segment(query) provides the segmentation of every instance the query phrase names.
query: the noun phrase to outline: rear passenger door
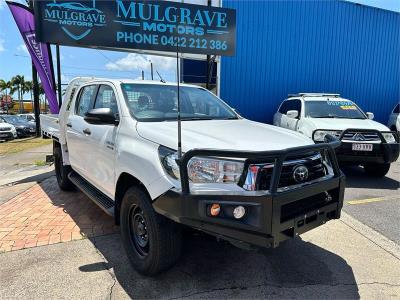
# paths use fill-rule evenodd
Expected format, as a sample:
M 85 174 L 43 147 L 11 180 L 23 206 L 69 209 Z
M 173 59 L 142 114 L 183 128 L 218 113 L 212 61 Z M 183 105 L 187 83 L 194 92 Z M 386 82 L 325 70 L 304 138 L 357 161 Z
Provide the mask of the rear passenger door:
M 90 172 L 92 165 L 92 153 L 94 149 L 89 148 L 89 141 L 87 133 L 86 135 L 87 124 L 84 118 L 85 114 L 93 107 L 94 100 L 98 89 L 98 85 L 88 85 L 81 88 L 75 102 L 75 107 L 72 109 L 66 122 L 66 137 L 69 155 L 69 158 L 72 168 L 86 179 Z
M 85 125 L 88 130 L 87 140 L 89 147 L 91 150 L 89 162 L 91 172 L 87 175 L 87 179 L 109 197 L 113 199 L 114 195 L 115 167 L 116 153 L 117 153 L 116 142 L 118 129 L 118 125 L 103 125 L 86 123 Z M 119 117 L 119 111 L 116 96 L 116 92 L 111 84 L 101 84 L 98 90 L 94 103 L 94 108 L 110 108 L 118 120 Z

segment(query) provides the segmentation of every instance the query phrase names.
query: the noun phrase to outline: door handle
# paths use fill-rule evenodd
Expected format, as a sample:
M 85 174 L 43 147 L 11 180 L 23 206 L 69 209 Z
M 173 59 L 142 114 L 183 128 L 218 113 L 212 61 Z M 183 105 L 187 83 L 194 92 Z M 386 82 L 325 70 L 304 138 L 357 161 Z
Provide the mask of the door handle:
M 69 122 L 65 125 L 68 127 L 72 128 L 72 124 Z
M 91 131 L 87 128 L 83 130 L 83 133 L 87 135 L 90 135 L 91 133 Z

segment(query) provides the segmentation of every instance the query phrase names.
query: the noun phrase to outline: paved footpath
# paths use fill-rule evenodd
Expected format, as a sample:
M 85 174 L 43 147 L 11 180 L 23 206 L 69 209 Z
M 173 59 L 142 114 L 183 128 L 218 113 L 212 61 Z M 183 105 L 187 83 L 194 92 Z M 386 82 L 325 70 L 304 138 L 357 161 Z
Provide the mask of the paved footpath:
M 154 278 L 146 278 L 139 275 L 131 268 L 123 251 L 118 233 L 106 234 L 117 229 L 112 224 L 112 219 L 107 216 L 80 192 L 60 192 L 53 176 L 0 206 L 1 253 L 0 258 L 0 299 L 93 299 L 161 298 L 165 299 L 196 298 L 319 298 L 352 298 L 381 299 L 394 298 L 400 294 L 400 253 L 399 246 L 374 230 L 345 213 L 340 220 L 336 220 L 303 235 L 301 239 L 292 240 L 282 244 L 279 248 L 266 250 L 259 253 L 244 251 L 202 235 L 189 236 L 185 241 L 183 258 L 173 269 Z

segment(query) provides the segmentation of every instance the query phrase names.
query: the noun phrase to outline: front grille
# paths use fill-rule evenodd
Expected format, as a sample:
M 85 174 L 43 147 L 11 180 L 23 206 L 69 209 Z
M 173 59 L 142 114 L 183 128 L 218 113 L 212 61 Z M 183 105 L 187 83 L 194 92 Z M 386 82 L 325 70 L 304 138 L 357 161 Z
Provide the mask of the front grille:
M 305 157 L 295 157 L 289 158 L 283 163 L 282 170 L 279 181 L 278 188 L 283 188 L 305 183 L 321 178 L 328 174 L 320 153 L 314 153 Z M 269 190 L 274 168 L 274 164 L 270 163 L 264 164 L 250 165 L 248 169 L 247 179 L 243 187 L 248 190 Z M 300 170 L 304 174 L 300 176 L 296 170 Z M 249 182 L 249 181 L 254 181 L 253 188 Z
M 0 131 L 11 131 L 12 128 L 10 127 L 2 127 L 1 129 L 0 127 Z
M 369 142 L 375 141 L 379 141 L 380 143 L 381 139 L 377 132 L 373 132 L 353 131 L 348 131 L 346 132 L 345 132 L 342 138 L 342 140 L 345 140 L 358 142 L 371 141 Z

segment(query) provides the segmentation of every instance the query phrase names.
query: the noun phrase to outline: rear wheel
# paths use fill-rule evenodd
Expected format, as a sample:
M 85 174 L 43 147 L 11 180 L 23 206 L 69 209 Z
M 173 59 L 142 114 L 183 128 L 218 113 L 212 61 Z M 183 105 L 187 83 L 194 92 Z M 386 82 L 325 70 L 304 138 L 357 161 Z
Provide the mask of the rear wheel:
M 141 274 L 151 276 L 169 268 L 178 260 L 181 252 L 181 231 L 179 225 L 164 217 L 156 213 L 151 204 L 151 200 L 147 194 L 141 189 L 137 187 L 131 187 L 125 194 L 122 201 L 120 219 L 122 241 L 126 252 L 129 259 L 134 268 Z
M 74 187 L 73 183 L 69 180 L 68 175 L 72 170 L 70 166 L 66 165 L 63 164 L 62 150 L 60 146 L 55 144 L 53 147 L 55 171 L 58 184 L 61 190 L 69 191 L 74 189 Z
M 364 169 L 367 175 L 373 177 L 384 177 L 388 172 L 390 168 L 390 163 L 385 163 L 381 164 L 375 163 L 369 163 L 364 165 Z

